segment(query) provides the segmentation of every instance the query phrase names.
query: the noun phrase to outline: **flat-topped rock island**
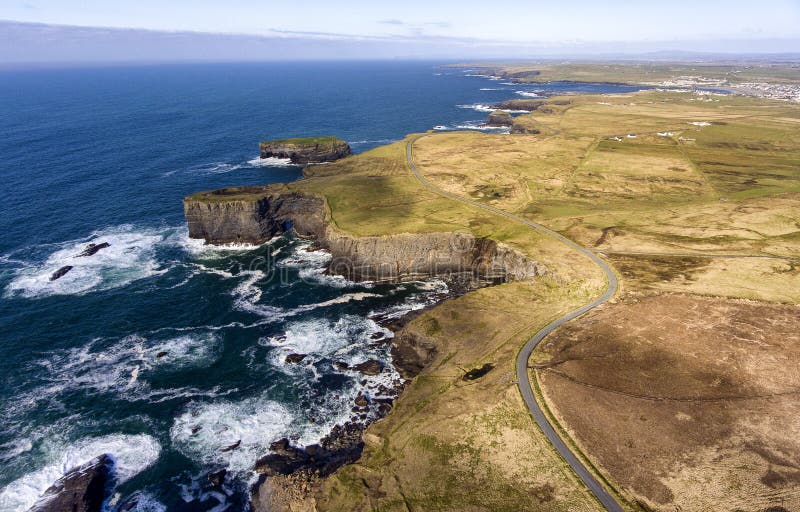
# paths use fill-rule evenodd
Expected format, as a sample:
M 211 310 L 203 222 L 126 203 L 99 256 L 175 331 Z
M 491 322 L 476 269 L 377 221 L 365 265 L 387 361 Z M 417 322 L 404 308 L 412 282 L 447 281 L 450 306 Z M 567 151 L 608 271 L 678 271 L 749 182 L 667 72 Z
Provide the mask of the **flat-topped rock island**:
M 274 158 L 289 159 L 292 163 L 301 165 L 313 163 L 320 163 L 334 161 L 352 154 L 351 148 L 346 141 L 334 136 L 322 136 L 316 137 L 289 138 L 260 142 L 260 158 Z

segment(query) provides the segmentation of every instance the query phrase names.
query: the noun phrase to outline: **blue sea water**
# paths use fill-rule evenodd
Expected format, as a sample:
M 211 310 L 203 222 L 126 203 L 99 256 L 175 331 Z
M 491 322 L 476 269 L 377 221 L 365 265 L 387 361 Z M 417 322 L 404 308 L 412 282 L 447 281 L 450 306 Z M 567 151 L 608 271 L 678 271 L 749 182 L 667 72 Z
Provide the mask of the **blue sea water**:
M 411 132 L 478 127 L 494 101 L 555 92 L 625 92 L 633 88 L 603 84 L 513 85 L 422 62 L 207 64 L 16 71 L 0 72 L 0 174 L 3 180 L 0 225 L 0 335 L 0 512 L 25 511 L 66 469 L 106 452 L 116 456 L 119 486 L 110 508 L 136 495 L 136 510 L 243 510 L 246 506 L 246 487 L 254 461 L 278 438 L 288 437 L 300 445 L 316 442 L 336 424 L 350 419 L 353 400 L 361 392 L 378 395 L 400 379 L 391 367 L 387 344 L 374 341 L 392 334 L 377 322 L 438 301 L 447 288 L 442 282 L 391 284 L 352 283 L 323 273 L 328 254 L 307 250 L 308 242 L 282 238 L 258 248 L 211 249 L 186 238 L 181 199 L 194 191 L 233 185 L 272 183 L 300 179 L 301 168 L 258 158 L 257 141 L 279 137 L 333 134 L 348 140 L 356 153 L 398 139 Z M 386 372 L 374 378 L 335 368 L 334 362 L 356 363 L 375 358 L 387 363 Z M 225 468 L 229 471 L 224 488 L 212 488 L 207 473 Z M 91 257 L 77 257 L 89 242 L 111 244 Z M 65 264 L 75 267 L 57 282 L 48 277 Z M 286 364 L 289 353 L 310 354 L 300 364 Z

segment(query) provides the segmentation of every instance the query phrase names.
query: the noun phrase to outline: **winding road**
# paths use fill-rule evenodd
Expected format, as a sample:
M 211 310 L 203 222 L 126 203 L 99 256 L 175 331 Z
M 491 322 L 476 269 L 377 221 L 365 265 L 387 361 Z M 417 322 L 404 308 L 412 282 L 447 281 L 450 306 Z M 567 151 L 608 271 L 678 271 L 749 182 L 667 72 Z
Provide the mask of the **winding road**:
M 464 198 L 441 189 L 430 183 L 419 171 L 413 161 L 413 143 L 426 135 L 418 135 L 409 140 L 406 146 L 406 157 L 409 168 L 415 176 L 427 189 L 446 197 L 505 217 L 548 235 L 565 244 L 572 249 L 586 256 L 602 269 L 608 282 L 605 292 L 592 302 L 553 321 L 528 340 L 519 353 L 516 363 L 516 373 L 518 386 L 525 403 L 535 421 L 560 455 L 589 489 L 604 508 L 610 512 L 623 512 L 623 508 L 563 441 L 535 399 L 528 375 L 528 362 L 533 351 L 544 338 L 560 326 L 578 317 L 609 300 L 617 292 L 618 282 L 616 276 L 609 266 L 594 253 L 550 229 L 526 219 L 499 209 Z

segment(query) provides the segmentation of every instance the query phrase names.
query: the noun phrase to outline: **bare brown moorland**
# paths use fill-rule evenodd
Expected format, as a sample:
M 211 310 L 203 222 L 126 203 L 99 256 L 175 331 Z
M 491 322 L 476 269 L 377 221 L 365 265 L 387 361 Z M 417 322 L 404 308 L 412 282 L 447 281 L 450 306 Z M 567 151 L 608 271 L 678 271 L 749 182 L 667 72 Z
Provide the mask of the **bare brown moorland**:
M 800 307 L 734 299 L 665 294 L 661 295 L 631 295 L 617 303 L 604 306 L 561 329 L 547 340 L 535 371 L 547 399 L 577 444 L 645 507 L 664 510 L 761 510 L 774 505 L 793 511 L 800 507 L 800 377 L 796 362 L 800 356 Z

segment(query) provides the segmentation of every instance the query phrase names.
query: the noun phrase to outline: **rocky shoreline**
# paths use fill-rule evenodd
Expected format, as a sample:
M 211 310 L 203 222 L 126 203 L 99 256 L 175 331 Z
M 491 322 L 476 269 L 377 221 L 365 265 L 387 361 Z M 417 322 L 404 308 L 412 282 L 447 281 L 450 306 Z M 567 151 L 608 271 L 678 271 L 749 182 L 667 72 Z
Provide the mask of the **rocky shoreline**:
M 302 448 L 294 446 L 285 438 L 274 442 L 270 447 L 270 453 L 257 461 L 253 470 L 258 476 L 250 491 L 253 512 L 276 512 L 315 511 L 313 493 L 323 484 L 325 479 L 341 467 L 358 461 L 364 448 L 369 426 L 387 415 L 409 382 L 423 370 L 433 360 L 437 349 L 433 342 L 408 332 L 404 328 L 418 316 L 446 301 L 481 287 L 496 284 L 488 281 L 481 282 L 449 281 L 448 292 L 437 298 L 436 302 L 398 318 L 377 318 L 377 323 L 393 332 L 395 336 L 379 339 L 376 343 L 391 343 L 392 366 L 397 370 L 403 380 L 395 382 L 391 388 L 380 389 L 378 397 L 371 397 L 361 394 L 356 398 L 351 419 L 343 424 L 335 426 L 330 433 L 317 443 Z M 373 414 L 368 417 L 369 406 L 373 406 Z
M 244 243 L 261 244 L 276 236 L 289 233 L 315 239 L 315 248 L 328 250 L 333 258 L 326 271 L 355 281 L 394 282 L 439 277 L 448 283 L 448 293 L 438 298 L 436 304 L 484 286 L 505 282 L 540 277 L 548 272 L 544 266 L 513 249 L 488 238 L 476 237 L 470 233 L 407 233 L 379 236 L 356 237 L 339 231 L 330 224 L 327 201 L 319 196 L 271 186 L 267 187 L 237 187 L 197 193 L 184 199 L 184 205 L 190 237 L 203 239 L 210 244 Z M 398 319 L 376 318 L 377 323 L 395 333 L 393 337 L 377 339 L 373 343 L 390 343 L 393 366 L 404 380 L 395 382 L 391 388 L 381 385 L 372 396 L 360 395 L 355 400 L 350 421 L 337 427 L 318 443 L 304 448 L 294 447 L 286 438 L 273 443 L 270 453 L 257 462 L 254 471 L 260 476 L 251 491 L 253 510 L 302 510 L 312 488 L 342 466 L 358 460 L 364 447 L 364 437 L 367 426 L 388 414 L 407 381 L 419 374 L 433 359 L 436 353 L 436 344 L 403 328 L 423 311 L 418 310 Z M 369 360 L 364 366 L 342 369 L 358 371 L 366 375 L 380 373 L 383 369 Z M 304 354 L 291 354 L 292 361 L 302 360 Z

